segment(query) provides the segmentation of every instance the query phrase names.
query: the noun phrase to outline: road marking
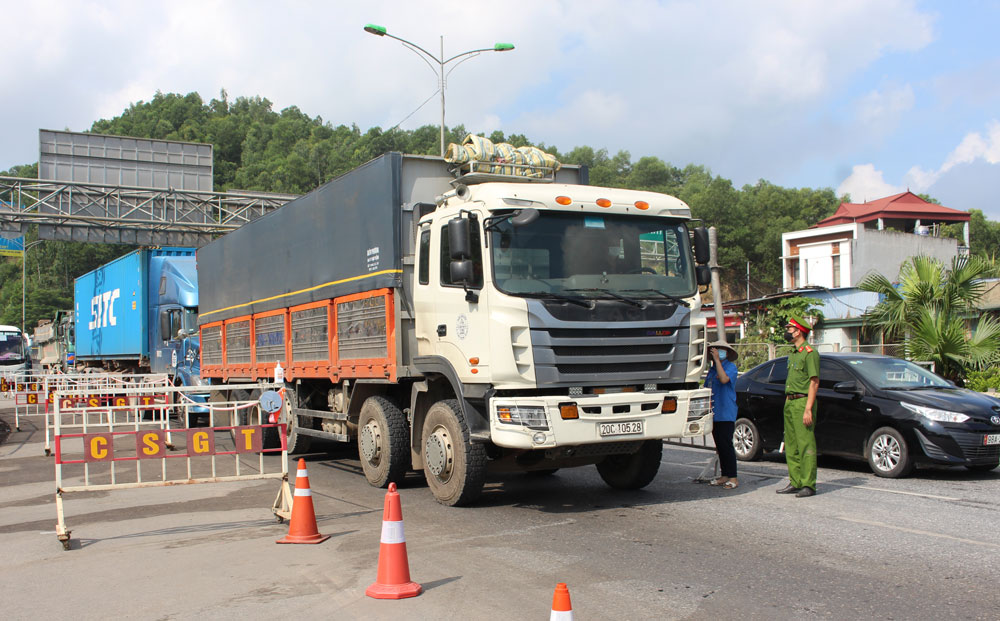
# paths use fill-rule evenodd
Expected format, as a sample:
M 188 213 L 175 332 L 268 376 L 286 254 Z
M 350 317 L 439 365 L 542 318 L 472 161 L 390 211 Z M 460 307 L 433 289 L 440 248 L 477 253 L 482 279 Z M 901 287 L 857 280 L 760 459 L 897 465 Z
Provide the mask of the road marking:
M 854 523 L 886 528 L 908 533 L 939 538 L 978 546 L 985 546 L 995 548 L 1000 548 L 1000 545 L 988 542 L 972 540 L 944 534 L 898 526 L 893 525 L 881 522 L 865 520 L 844 516 L 834 516 L 838 519 Z
M 819 480 L 818 483 L 828 486 L 832 486 L 853 489 L 860 489 L 885 493 L 918 497 L 936 500 L 940 500 L 952 502 L 958 502 L 963 499 L 960 498 L 945 496 L 923 493 L 874 487 L 865 485 L 857 485 L 829 482 Z M 786 478 L 786 474 L 773 474 L 748 470 L 742 470 L 746 475 L 755 476 L 763 478 L 780 479 Z M 696 469 L 702 469 L 708 461 L 703 462 L 702 465 L 661 460 L 662 464 L 681 466 Z

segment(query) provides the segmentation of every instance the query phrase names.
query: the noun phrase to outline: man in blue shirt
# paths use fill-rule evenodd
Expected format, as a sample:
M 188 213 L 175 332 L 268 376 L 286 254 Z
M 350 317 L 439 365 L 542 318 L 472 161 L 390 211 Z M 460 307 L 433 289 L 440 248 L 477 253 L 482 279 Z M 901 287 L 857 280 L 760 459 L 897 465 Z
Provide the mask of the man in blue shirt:
M 711 364 L 704 386 L 712 390 L 713 426 L 713 436 L 721 470 L 721 476 L 711 481 L 710 485 L 720 486 L 728 490 L 738 487 L 736 454 L 733 443 L 733 436 L 737 414 L 737 409 L 735 385 L 738 373 L 735 362 L 738 357 L 737 352 L 723 340 L 708 345 Z

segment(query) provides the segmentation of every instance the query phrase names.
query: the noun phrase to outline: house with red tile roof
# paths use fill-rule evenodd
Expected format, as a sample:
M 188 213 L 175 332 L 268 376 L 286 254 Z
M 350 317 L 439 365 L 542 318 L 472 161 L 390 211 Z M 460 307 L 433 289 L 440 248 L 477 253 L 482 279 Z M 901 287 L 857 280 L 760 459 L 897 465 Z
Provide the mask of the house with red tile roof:
M 877 303 L 877 296 L 860 291 L 856 287 L 864 277 L 873 272 L 879 272 L 891 281 L 897 280 L 901 265 L 911 256 L 922 255 L 935 257 L 949 264 L 954 257 L 968 254 L 970 213 L 931 203 L 909 191 L 864 203 L 842 203 L 833 215 L 804 230 L 782 233 L 783 291 L 811 289 L 806 295 L 824 300 L 822 329 L 815 334 L 816 343 L 832 343 L 839 347 L 851 347 L 860 344 L 862 316 L 867 308 Z M 964 243 L 941 235 L 942 225 L 964 222 Z

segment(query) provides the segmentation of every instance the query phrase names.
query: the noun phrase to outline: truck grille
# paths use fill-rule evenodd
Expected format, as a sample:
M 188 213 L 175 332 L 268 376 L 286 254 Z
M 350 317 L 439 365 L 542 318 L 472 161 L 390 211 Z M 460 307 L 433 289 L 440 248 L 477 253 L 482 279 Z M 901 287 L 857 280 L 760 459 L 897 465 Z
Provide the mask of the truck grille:
M 688 330 L 658 326 L 643 328 L 544 328 L 531 326 L 531 337 L 537 382 L 549 384 L 572 384 L 621 380 L 635 382 L 646 380 L 664 381 L 671 380 L 683 381 L 684 364 L 673 365 L 674 360 L 686 360 L 688 348 Z

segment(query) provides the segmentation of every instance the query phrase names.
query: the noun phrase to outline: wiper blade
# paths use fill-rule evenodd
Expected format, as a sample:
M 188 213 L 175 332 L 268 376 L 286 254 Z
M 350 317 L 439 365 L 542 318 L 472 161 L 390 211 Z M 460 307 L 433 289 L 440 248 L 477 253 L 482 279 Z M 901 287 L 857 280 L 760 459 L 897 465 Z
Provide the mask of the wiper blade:
M 682 299 L 672 295 L 666 293 L 656 289 L 625 289 L 624 291 L 642 292 L 649 293 L 654 293 L 666 298 L 678 304 L 688 307 L 690 306 L 688 302 Z
M 646 305 L 639 301 L 613 292 L 612 291 L 596 288 L 571 288 L 564 291 L 580 291 L 601 293 L 619 300 L 623 301 L 639 308 L 645 308 Z
M 581 306 L 589 309 L 593 308 L 593 303 L 580 297 L 562 295 L 550 292 L 519 292 L 514 295 L 525 297 L 541 299 L 548 298 L 553 298 Z

